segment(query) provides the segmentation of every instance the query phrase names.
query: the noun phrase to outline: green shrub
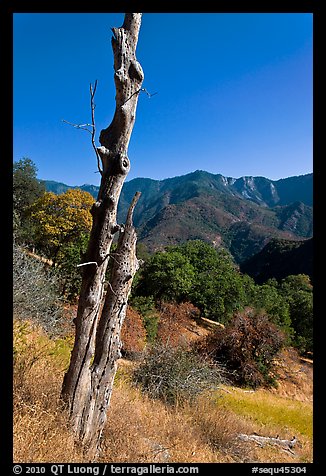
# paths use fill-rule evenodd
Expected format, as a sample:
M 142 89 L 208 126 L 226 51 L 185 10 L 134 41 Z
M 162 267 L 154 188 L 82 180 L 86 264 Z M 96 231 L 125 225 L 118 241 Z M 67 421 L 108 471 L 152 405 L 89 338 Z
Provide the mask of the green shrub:
M 141 295 L 149 296 L 154 296 L 156 300 L 161 300 L 182 302 L 189 294 L 193 286 L 195 279 L 195 271 L 193 267 L 185 256 L 176 250 L 170 250 L 168 251 L 155 253 L 152 257 L 147 260 L 142 271 L 137 291 Z
M 81 286 L 83 267 L 76 267 L 83 262 L 83 257 L 86 252 L 89 236 L 85 233 L 81 233 L 73 242 L 69 242 L 65 245 L 63 245 L 57 258 L 57 266 L 56 270 L 61 286 L 61 293 L 64 298 L 71 302 L 75 301 L 79 295 Z
M 244 280 L 228 252 L 222 249 L 217 249 L 205 242 L 198 240 L 194 240 L 178 246 L 169 247 L 163 252 L 157 252 L 148 259 L 138 276 L 133 291 L 135 295 L 146 296 L 153 296 L 156 301 L 177 302 L 190 302 L 199 309 L 204 317 L 225 323 L 231 318 L 234 312 L 244 308 L 246 300 L 246 286 L 248 279 Z
M 45 186 L 37 178 L 37 167 L 31 159 L 27 158 L 23 158 L 13 164 L 13 230 L 15 239 L 21 243 L 26 243 L 32 246 L 34 245 L 35 236 L 35 230 L 33 225 L 31 222 L 31 215 L 30 206 L 45 193 Z
M 280 293 L 283 295 L 289 306 L 289 311 L 294 332 L 292 343 L 302 355 L 308 352 L 313 352 L 313 288 L 307 275 L 300 274 L 302 275 L 291 275 L 281 281 L 280 288 Z

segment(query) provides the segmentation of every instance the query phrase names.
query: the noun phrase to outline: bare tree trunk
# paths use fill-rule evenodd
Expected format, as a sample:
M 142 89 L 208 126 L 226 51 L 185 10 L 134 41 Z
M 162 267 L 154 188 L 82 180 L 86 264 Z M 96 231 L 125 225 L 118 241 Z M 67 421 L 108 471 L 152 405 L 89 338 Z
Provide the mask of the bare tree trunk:
M 136 234 L 132 224 L 132 213 L 139 197 L 137 193 L 129 210 L 125 227 L 121 228 L 116 222 L 118 202 L 123 184 L 130 168 L 130 163 L 127 155 L 128 147 L 135 119 L 136 107 L 144 76 L 140 65 L 136 59 L 135 53 L 141 21 L 141 13 L 126 13 L 122 27 L 112 29 L 113 33 L 112 43 L 114 58 L 116 97 L 116 108 L 113 120 L 108 128 L 101 131 L 98 152 L 102 161 L 102 177 L 98 198 L 92 208 L 93 223 L 86 255 L 83 276 L 76 320 L 76 335 L 69 368 L 65 376 L 62 389 L 62 398 L 69 405 L 71 424 L 77 439 L 88 447 L 91 455 L 95 451 L 106 419 L 106 411 L 108 407 L 120 352 L 120 330 L 125 315 L 127 302 L 134 274 L 137 268 L 136 248 Z M 110 250 L 114 234 L 120 232 L 117 250 L 112 257 L 114 261 L 109 287 L 103 305 L 105 275 L 110 255 Z

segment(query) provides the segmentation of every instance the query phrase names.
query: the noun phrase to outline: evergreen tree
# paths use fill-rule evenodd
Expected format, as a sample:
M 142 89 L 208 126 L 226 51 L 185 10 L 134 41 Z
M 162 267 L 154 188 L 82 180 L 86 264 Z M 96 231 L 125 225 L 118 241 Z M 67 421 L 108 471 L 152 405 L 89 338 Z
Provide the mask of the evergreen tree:
M 44 184 L 37 179 L 37 167 L 31 159 L 27 158 L 23 158 L 13 164 L 13 225 L 15 238 L 18 242 L 33 245 L 34 228 L 31 222 L 30 209 L 31 205 L 45 193 L 45 189 Z
M 280 288 L 280 292 L 288 304 L 289 308 L 289 312 L 294 330 L 293 343 L 301 353 L 312 352 L 313 350 L 313 288 L 307 275 L 300 274 L 302 275 L 291 275 L 281 281 Z

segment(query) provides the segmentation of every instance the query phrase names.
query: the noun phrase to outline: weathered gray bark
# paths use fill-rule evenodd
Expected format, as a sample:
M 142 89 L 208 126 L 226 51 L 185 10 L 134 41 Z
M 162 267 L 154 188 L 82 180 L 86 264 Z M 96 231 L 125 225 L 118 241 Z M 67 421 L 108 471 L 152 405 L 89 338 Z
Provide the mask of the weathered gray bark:
M 121 228 L 116 221 L 118 201 L 123 184 L 130 168 L 130 163 L 127 155 L 128 147 L 135 119 L 136 107 L 144 76 L 140 65 L 136 59 L 135 53 L 141 21 L 141 13 L 126 13 L 122 27 L 112 29 L 113 33 L 112 44 L 114 56 L 114 75 L 116 90 L 116 108 L 113 120 L 108 128 L 101 131 L 98 151 L 102 161 L 102 177 L 98 197 L 92 209 L 93 223 L 85 261 L 91 263 L 83 267 L 83 276 L 76 320 L 76 335 L 69 368 L 65 376 L 62 389 L 62 397 L 69 407 L 71 424 L 77 440 L 86 445 L 92 455 L 96 449 L 106 418 L 106 411 L 108 407 L 120 352 L 120 331 L 134 274 L 137 268 L 137 260 L 135 251 L 136 235 L 132 222 L 132 214 L 139 195 L 136 195 L 129 211 L 125 227 Z M 112 257 L 114 261 L 109 287 L 103 305 L 105 274 L 110 256 L 110 250 L 114 234 L 120 232 L 117 250 Z

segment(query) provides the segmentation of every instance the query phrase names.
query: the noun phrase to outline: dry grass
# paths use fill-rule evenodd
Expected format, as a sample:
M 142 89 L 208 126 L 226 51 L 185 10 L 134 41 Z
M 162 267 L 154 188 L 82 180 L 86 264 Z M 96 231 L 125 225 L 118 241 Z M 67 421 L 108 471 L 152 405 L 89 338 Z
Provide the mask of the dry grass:
M 216 462 L 217 458 L 207 445 L 203 444 L 195 433 L 192 424 L 181 416 L 180 412 L 168 410 L 161 402 L 153 401 L 143 396 L 135 389 L 119 384 L 112 397 L 112 402 L 107 425 L 104 433 L 103 452 L 101 456 L 101 461 L 114 462 L 164 462 L 169 461 L 182 462 L 203 461 Z
M 233 455 L 228 437 L 244 430 L 237 417 L 229 416 L 223 409 L 219 412 L 213 400 L 201 399 L 196 406 L 189 405 L 182 408 L 167 407 L 162 402 L 152 400 L 130 385 L 128 376 L 130 371 L 130 362 L 121 361 L 122 367 L 119 371 L 108 417 L 108 422 L 103 435 L 100 461 L 113 462 L 219 462 L 236 461 L 238 457 Z M 22 338 L 16 339 L 15 346 L 20 352 L 15 356 L 14 395 L 14 462 L 83 462 L 87 461 L 82 452 L 74 447 L 73 437 L 69 431 L 67 424 L 67 415 L 61 406 L 59 398 L 65 363 L 66 351 L 63 357 L 53 350 L 58 347 L 37 329 L 29 328 Z M 234 439 L 235 446 L 237 454 L 239 442 Z M 211 426 L 208 433 L 206 425 Z
M 228 412 L 232 412 L 240 418 L 246 420 L 252 429 L 251 433 L 255 433 L 261 436 L 274 437 L 278 435 L 280 439 L 290 439 L 295 435 L 298 441 L 293 454 L 280 448 L 267 445 L 263 448 L 258 449 L 255 443 L 248 446 L 253 451 L 252 456 L 260 461 L 273 462 L 312 462 L 312 405 L 309 403 L 283 397 L 264 389 L 260 389 L 250 393 L 246 393 L 241 389 L 233 387 L 228 387 L 228 392 L 219 398 L 218 405 L 224 407 Z
M 280 355 L 277 362 L 278 383 L 277 388 L 272 391 L 278 395 L 298 401 L 313 403 L 313 364 L 311 360 L 300 358 L 294 349 L 284 349 Z
M 131 388 L 128 383 L 121 381 L 116 387 L 112 399 L 111 407 L 106 428 L 104 433 L 101 460 L 107 462 L 177 462 L 181 463 L 204 462 L 228 462 L 244 460 L 246 450 L 242 442 L 237 439 L 236 434 L 249 428 L 247 424 L 241 424 L 241 419 L 233 415 L 228 414 L 224 409 L 219 409 L 211 398 L 203 398 L 197 401 L 196 405 L 189 405 L 174 408 L 165 406 L 162 402 L 153 400 L 141 394 L 138 389 Z
M 268 436 L 292 437 L 294 428 L 290 421 L 285 424 L 281 414 L 273 421 L 263 418 L 274 408 L 290 409 L 293 402 L 284 396 L 261 390 L 252 395 L 231 387 L 224 387 L 227 392 L 219 391 L 217 400 L 210 395 L 200 397 L 195 403 L 177 407 L 169 407 L 142 394 L 139 389 L 132 387 L 129 378 L 133 364 L 127 361 L 121 361 L 109 412 L 107 425 L 103 434 L 100 461 L 111 462 L 178 462 L 182 463 L 219 462 L 298 462 L 311 460 L 311 436 L 303 431 L 298 433 L 300 445 L 295 450 L 296 456 L 278 448 L 267 445 L 262 449 L 254 443 L 243 442 L 236 437 L 240 433 L 257 433 Z M 67 365 L 69 344 L 63 340 L 51 341 L 38 329 L 24 329 L 16 323 L 15 334 L 14 396 L 14 462 L 88 462 L 87 457 L 75 446 L 67 425 L 67 416 L 60 403 L 59 397 L 64 371 Z M 296 400 L 296 404 L 303 405 L 303 415 L 312 404 Z M 247 404 L 256 400 L 263 414 L 257 413 L 257 407 Z M 306 413 L 306 422 L 311 417 Z M 295 414 L 298 421 L 300 412 Z
M 62 366 L 62 360 L 53 358 L 53 345 L 38 331 L 34 331 L 27 335 L 18 355 L 15 355 L 14 376 L 14 425 L 13 429 L 14 439 L 14 462 L 79 462 L 83 461 L 82 453 L 74 448 L 73 438 L 67 426 L 67 416 L 59 401 L 60 389 L 63 377 Z

